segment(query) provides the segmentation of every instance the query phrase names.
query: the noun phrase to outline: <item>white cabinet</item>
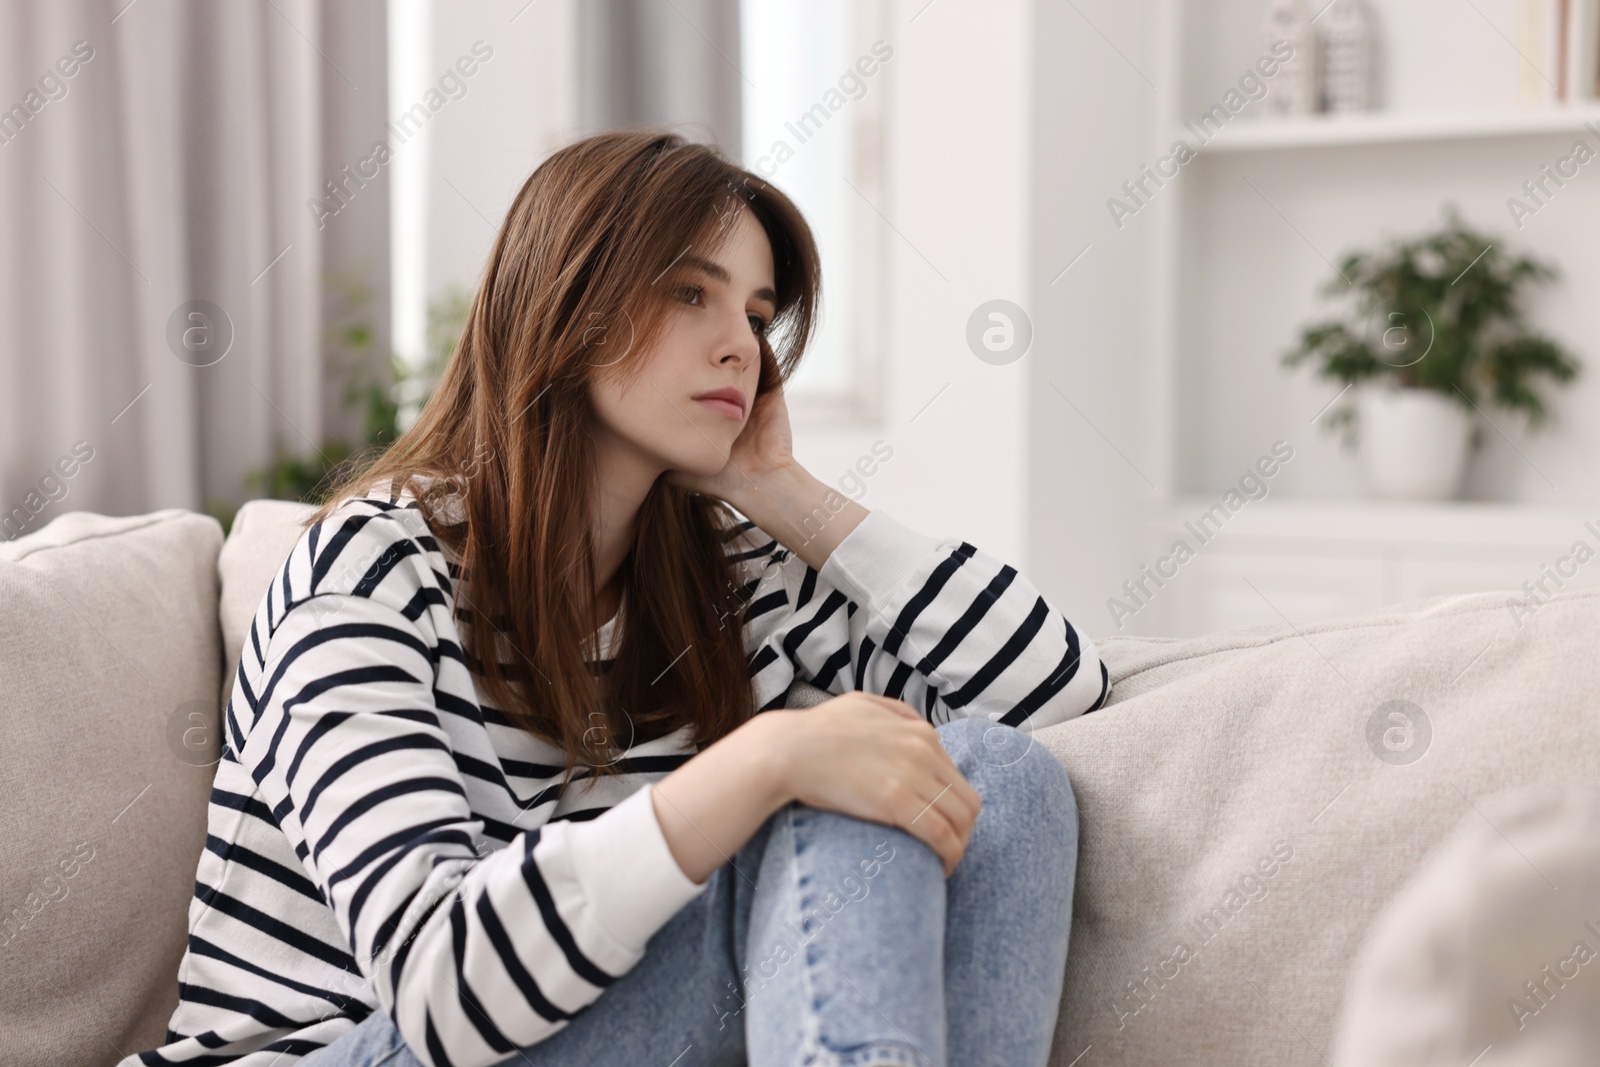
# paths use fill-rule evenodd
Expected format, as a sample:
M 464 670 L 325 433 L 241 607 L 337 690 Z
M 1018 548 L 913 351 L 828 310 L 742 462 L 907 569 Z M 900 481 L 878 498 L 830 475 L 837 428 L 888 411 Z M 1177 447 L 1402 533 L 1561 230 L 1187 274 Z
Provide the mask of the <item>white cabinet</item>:
M 1187 587 L 1177 580 L 1162 592 L 1174 592 L 1173 605 L 1182 613 L 1187 636 L 1248 625 L 1293 623 L 1354 613 L 1382 601 L 1385 576 L 1371 561 L 1309 555 L 1246 555 L 1225 550 L 1205 553 L 1192 560 L 1195 581 Z
M 1463 502 L 1409 504 L 1355 499 L 1324 501 L 1269 499 L 1246 504 L 1159 587 L 1147 579 L 1141 592 L 1149 591 L 1141 608 L 1126 594 L 1122 599 L 1139 610 L 1126 620 L 1120 632 L 1181 637 L 1255 624 L 1301 625 L 1399 602 L 1450 594 L 1503 590 L 1507 597 L 1529 597 L 1525 582 L 1541 597 L 1558 591 L 1600 587 L 1600 509 L 1557 508 Z M 1146 532 L 1144 562 L 1153 568 L 1179 538 L 1196 543 L 1183 523 L 1212 502 L 1199 496 L 1176 499 L 1163 521 L 1152 522 Z

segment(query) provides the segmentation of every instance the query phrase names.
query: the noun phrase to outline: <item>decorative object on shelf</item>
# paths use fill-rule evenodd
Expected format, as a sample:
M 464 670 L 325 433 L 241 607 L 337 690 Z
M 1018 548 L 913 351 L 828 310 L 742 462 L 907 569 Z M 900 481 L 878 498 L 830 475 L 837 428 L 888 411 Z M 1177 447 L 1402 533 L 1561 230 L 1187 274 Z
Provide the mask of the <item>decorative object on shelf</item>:
M 1530 431 L 1542 425 L 1549 415 L 1535 379 L 1541 376 L 1570 383 L 1581 367 L 1560 345 L 1525 326 L 1519 304 L 1525 286 L 1553 281 L 1559 274 L 1553 265 L 1507 252 L 1500 242 L 1468 227 L 1452 205 L 1442 227 L 1413 238 L 1394 240 L 1384 250 L 1348 252 L 1319 293 L 1353 302 L 1345 317 L 1305 326 L 1295 347 L 1281 358 L 1285 366 L 1315 359 L 1318 376 L 1361 388 L 1356 401 L 1341 403 L 1324 417 L 1325 428 L 1341 428 L 1345 445 L 1358 440 L 1369 484 L 1376 495 L 1429 499 L 1451 498 L 1458 492 L 1467 449 L 1481 444 L 1482 432 L 1471 415 L 1485 403 L 1525 413 Z M 1456 405 L 1461 415 L 1445 414 L 1443 405 Z M 1388 385 L 1390 393 L 1372 391 L 1375 385 Z
M 1261 52 L 1274 52 L 1273 45 L 1279 41 L 1287 41 L 1293 50 L 1292 56 L 1282 64 L 1272 90 L 1262 102 L 1266 114 L 1280 116 L 1313 114 L 1320 106 L 1319 49 L 1318 35 L 1304 0 L 1269 0 L 1261 28 Z
M 1374 39 L 1372 16 L 1363 0 L 1334 0 L 1319 18 L 1322 50 L 1323 102 L 1325 110 L 1332 112 L 1363 111 L 1373 107 Z
M 1473 423 L 1470 409 L 1431 389 L 1401 386 L 1391 381 L 1382 386 L 1364 382 L 1358 389 L 1357 405 L 1363 438 L 1360 451 L 1363 473 L 1373 494 L 1382 498 L 1420 500 L 1450 499 L 1457 496 L 1465 469 Z
M 1600 0 L 1562 0 L 1566 5 L 1564 35 L 1559 44 L 1561 51 L 1557 96 L 1562 102 L 1577 103 L 1594 100 L 1600 92 L 1597 82 L 1600 78 Z
M 1522 57 L 1522 101 L 1526 105 L 1545 106 L 1594 100 L 1600 91 L 1596 81 L 1600 76 L 1600 0 L 1518 0 L 1519 50 Z

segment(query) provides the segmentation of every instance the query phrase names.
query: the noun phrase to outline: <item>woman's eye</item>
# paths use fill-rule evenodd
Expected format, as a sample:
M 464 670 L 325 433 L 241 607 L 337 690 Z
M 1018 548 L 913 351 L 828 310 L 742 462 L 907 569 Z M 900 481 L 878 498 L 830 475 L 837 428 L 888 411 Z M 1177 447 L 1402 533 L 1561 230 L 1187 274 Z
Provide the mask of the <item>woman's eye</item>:
M 685 285 L 678 288 L 677 294 L 685 303 L 697 306 L 703 304 L 705 292 L 704 286 L 692 285 Z M 748 316 L 753 332 L 758 336 L 765 336 L 771 324 L 759 315 L 752 314 Z

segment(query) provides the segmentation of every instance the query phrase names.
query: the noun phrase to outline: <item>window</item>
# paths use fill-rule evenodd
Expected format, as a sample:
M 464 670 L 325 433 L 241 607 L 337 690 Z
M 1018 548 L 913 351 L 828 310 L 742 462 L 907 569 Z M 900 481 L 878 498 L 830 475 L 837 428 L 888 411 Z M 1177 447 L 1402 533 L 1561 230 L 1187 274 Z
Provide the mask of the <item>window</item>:
M 796 202 L 812 228 L 820 250 L 824 280 L 820 326 L 789 388 L 790 409 L 798 422 L 868 422 L 878 414 L 879 378 L 887 337 L 886 223 L 885 126 L 892 69 L 892 45 L 887 42 L 888 10 L 884 0 L 741 0 L 743 166 L 769 180 Z
M 431 139 L 426 126 L 416 131 L 410 151 L 397 147 L 390 167 L 390 234 L 391 344 L 396 355 L 414 369 L 421 368 L 426 360 L 426 313 L 429 152 Z M 428 5 L 388 0 L 388 112 L 399 116 L 430 87 L 427 69 L 431 46 L 430 10 Z M 413 390 L 399 399 L 398 425 L 403 429 L 413 421 L 424 398 Z

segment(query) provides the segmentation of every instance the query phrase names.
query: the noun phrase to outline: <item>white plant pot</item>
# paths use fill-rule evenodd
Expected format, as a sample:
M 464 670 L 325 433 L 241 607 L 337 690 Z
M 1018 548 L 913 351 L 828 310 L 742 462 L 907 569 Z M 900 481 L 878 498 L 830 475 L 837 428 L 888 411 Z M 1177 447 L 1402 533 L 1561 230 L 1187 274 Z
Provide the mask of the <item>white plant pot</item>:
M 1378 497 L 1398 499 L 1447 499 L 1455 497 L 1461 487 L 1472 428 L 1471 413 L 1460 404 L 1436 391 L 1425 388 L 1363 388 L 1357 403 L 1359 449 L 1365 477 L 1372 492 Z

